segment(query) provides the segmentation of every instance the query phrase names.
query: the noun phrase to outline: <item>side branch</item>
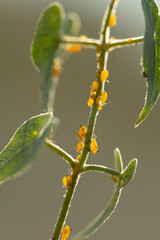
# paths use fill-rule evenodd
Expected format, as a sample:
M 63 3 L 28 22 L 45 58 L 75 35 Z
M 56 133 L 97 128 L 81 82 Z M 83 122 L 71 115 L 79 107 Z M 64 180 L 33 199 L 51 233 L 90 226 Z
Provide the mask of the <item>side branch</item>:
M 74 165 L 74 161 L 75 162 L 73 157 L 57 145 L 54 143 L 50 141 L 52 140 L 46 139 L 45 140 L 46 144 L 48 148 L 49 148 L 55 152 L 59 155 L 66 160 L 71 167 Z
M 119 171 L 115 170 L 114 169 L 99 165 L 89 164 L 91 165 L 86 165 L 82 168 L 81 172 L 84 173 L 82 172 L 92 171 L 96 171 L 105 173 L 113 175 L 119 177 L 121 176 L 121 173 Z
M 78 44 L 86 46 L 89 48 L 89 47 L 92 48 L 97 48 L 95 47 L 100 46 L 100 40 L 96 39 L 89 38 L 75 37 L 69 36 L 65 35 L 67 36 L 63 36 L 61 40 L 61 43 L 68 44 Z
M 107 44 L 106 50 L 109 51 L 107 50 L 111 51 L 117 48 L 119 48 L 132 45 L 132 46 L 136 44 L 140 44 L 143 43 L 144 39 L 144 36 L 140 36 L 140 37 L 129 38 L 125 39 L 115 39 L 111 41 L 109 41 L 111 42 Z
M 116 7 L 118 2 L 117 0 L 111 0 L 109 7 L 107 7 L 107 8 L 102 21 L 101 31 L 101 35 L 102 39 L 101 39 L 103 43 L 105 43 L 107 38 L 108 38 L 107 34 L 108 36 L 110 31 L 109 20 L 111 15 L 113 11 Z M 107 33 L 108 31 L 108 35 Z

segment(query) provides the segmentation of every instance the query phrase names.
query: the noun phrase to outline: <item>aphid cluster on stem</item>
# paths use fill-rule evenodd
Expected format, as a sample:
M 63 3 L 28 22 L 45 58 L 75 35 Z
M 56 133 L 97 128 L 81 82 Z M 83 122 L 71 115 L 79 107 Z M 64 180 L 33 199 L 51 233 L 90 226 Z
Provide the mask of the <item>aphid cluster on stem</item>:
M 85 145 L 84 142 L 86 138 L 87 133 L 87 129 L 86 126 L 81 126 L 79 130 L 78 136 L 77 136 L 80 141 L 77 143 L 77 152 L 79 153 L 81 153 Z M 77 157 L 77 160 L 80 161 L 82 156 L 83 155 L 79 154 Z
M 97 96 L 97 92 L 99 88 L 99 83 L 98 81 L 94 81 L 92 84 L 92 89 L 90 91 L 90 97 L 87 103 L 88 106 L 91 107 L 92 107 L 95 102 L 98 106 L 98 110 L 101 110 L 103 105 L 104 105 L 108 95 L 107 94 L 105 91 L 102 91 L 100 96 Z M 98 78 L 100 78 L 100 80 L 102 83 L 107 80 L 108 76 L 109 76 L 109 72 L 106 70 L 102 70 L 101 73 L 97 73 Z
M 71 190 L 72 188 L 72 183 L 73 179 L 72 175 L 68 175 L 70 176 L 65 177 L 67 176 L 63 177 L 62 181 L 63 183 L 63 187 L 67 187 L 68 185 L 68 190 Z

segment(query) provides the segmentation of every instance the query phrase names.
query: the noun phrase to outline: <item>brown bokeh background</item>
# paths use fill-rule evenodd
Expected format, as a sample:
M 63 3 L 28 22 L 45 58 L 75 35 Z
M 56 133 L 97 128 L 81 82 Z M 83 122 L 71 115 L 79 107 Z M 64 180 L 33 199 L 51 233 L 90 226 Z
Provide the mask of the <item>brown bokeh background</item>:
M 143 106 L 145 93 L 145 81 L 140 74 L 140 60 L 142 53 L 142 46 L 133 47 L 115 50 L 110 56 L 108 66 L 110 74 L 109 78 L 110 82 L 106 89 L 109 95 L 108 102 L 99 116 L 95 132 L 100 150 L 95 156 L 90 156 L 89 162 L 106 165 L 113 168 L 113 152 L 116 146 L 120 148 L 125 166 L 136 156 L 139 160 L 137 172 L 134 180 L 123 190 L 118 207 L 110 219 L 90 239 L 94 240 L 101 239 L 119 240 L 126 239 L 158 240 L 160 236 L 159 230 L 160 214 L 160 180 L 159 176 L 160 166 L 160 143 L 159 139 L 160 131 L 160 103 L 158 102 L 151 114 L 138 128 L 134 130 L 134 125 Z M 28 0 L 0 0 L 0 107 L 1 111 L 0 124 L 0 150 L 6 145 L 17 128 L 27 119 L 41 112 L 41 107 L 39 102 L 40 76 L 31 64 L 29 53 L 30 45 L 38 18 L 42 10 L 50 1 L 40 0 L 36 1 Z M 32 169 L 22 176 L 0 186 L 0 239 L 7 240 L 49 240 L 62 202 L 65 191 L 62 187 L 62 177 L 68 174 L 68 165 L 58 156 L 46 148 L 38 158 Z M 87 124 L 89 110 L 86 104 L 89 94 L 90 85 L 96 77 L 96 62 L 95 51 L 85 49 L 80 53 L 72 56 L 65 64 L 57 92 L 55 106 L 55 114 L 60 120 L 60 125 L 55 138 L 56 142 L 76 158 L 76 137 L 80 124 Z M 73 235 L 89 222 L 92 218 L 100 212 L 109 199 L 112 191 L 113 185 L 108 176 L 98 173 L 89 173 L 82 176 L 78 186 L 67 221 L 71 227 Z M 144 29 L 144 22 L 141 7 L 139 0 L 130 1 L 124 0 L 119 3 L 117 11 L 118 25 L 112 31 L 112 36 L 119 38 L 143 35 Z M 105 0 L 91 1 L 66 0 L 61 2 L 67 11 L 73 10 L 79 13 L 82 21 L 81 34 L 97 38 L 106 2 Z

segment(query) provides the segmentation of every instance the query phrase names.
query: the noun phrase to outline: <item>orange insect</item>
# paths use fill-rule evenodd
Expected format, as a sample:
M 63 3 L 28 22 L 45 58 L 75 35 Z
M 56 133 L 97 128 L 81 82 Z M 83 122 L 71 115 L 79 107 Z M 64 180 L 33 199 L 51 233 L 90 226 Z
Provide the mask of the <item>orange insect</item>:
M 77 145 L 77 152 L 81 152 L 82 151 L 84 147 L 84 143 L 80 142 L 78 142 Z
M 91 141 L 90 148 L 91 151 L 94 155 L 98 150 L 98 145 L 96 139 L 97 138 L 93 138 Z
M 81 139 L 81 141 L 84 140 L 86 138 L 87 130 L 86 126 L 82 126 L 79 131 L 78 137 L 80 141 Z
M 101 82 L 103 82 L 108 78 L 109 74 L 110 73 L 106 70 L 102 70 L 102 71 L 100 75 Z
M 61 236 L 62 240 L 65 240 L 69 237 L 70 233 L 70 229 L 69 225 L 66 225 L 62 231 Z

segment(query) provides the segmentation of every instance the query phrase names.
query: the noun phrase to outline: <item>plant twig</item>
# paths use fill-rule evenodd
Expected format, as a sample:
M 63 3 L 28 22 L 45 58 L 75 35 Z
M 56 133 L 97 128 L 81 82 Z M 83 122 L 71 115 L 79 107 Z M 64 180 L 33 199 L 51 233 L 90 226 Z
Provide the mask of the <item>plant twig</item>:
M 129 38 L 125 39 L 115 39 L 111 41 L 109 41 L 111 42 L 107 44 L 106 49 L 110 51 L 114 50 L 115 49 L 127 46 L 129 46 L 137 44 L 143 43 L 144 39 L 144 36 L 140 36 L 140 37 Z
M 69 208 L 71 203 L 71 201 L 73 197 L 74 192 L 79 179 L 79 176 L 77 175 L 75 175 L 73 179 L 72 186 L 72 188 L 68 188 L 67 192 L 66 193 L 64 201 L 61 209 L 59 215 L 55 228 L 53 236 L 52 236 L 51 240 L 58 240 L 60 235 L 61 231 L 62 228 L 66 218 L 69 212 Z
M 86 37 L 87 38 L 77 37 L 68 36 L 66 35 L 67 36 L 64 35 L 61 40 L 61 43 L 68 44 L 78 44 L 86 46 L 88 48 L 95 48 L 100 45 L 100 41 L 98 39 L 94 39 Z
M 69 187 L 68 189 L 57 221 L 55 228 L 54 233 L 51 239 L 52 240 L 58 240 L 67 215 L 69 210 L 70 205 L 75 189 L 79 179 L 80 173 L 80 171 L 87 160 L 90 150 L 90 145 L 93 133 L 94 133 L 95 126 L 98 114 L 98 104 L 94 103 L 91 109 L 91 110 L 88 122 L 87 131 L 87 135 L 85 140 L 85 144 L 84 148 L 82 152 L 82 157 L 79 163 L 79 168 L 76 174 L 74 175 L 73 173 L 73 180 L 71 190 Z M 102 72 L 102 69 L 106 69 L 107 60 L 108 56 L 108 52 L 106 50 L 105 46 L 107 42 L 108 39 L 109 41 L 109 33 L 107 36 L 106 32 L 108 28 L 109 29 L 108 25 L 109 21 L 109 18 L 115 6 L 115 0 L 112 0 L 108 11 L 108 7 L 107 9 L 104 16 L 101 30 L 101 34 L 100 41 L 96 40 L 93 44 L 93 40 L 94 39 L 85 41 L 86 40 L 82 38 L 82 40 L 74 38 L 71 39 L 74 40 L 78 40 L 73 42 L 76 43 L 80 43 L 85 45 L 96 46 L 98 50 L 99 49 L 100 52 L 98 58 L 98 62 L 97 66 L 98 68 L 98 72 Z M 98 78 L 99 84 L 99 88 L 97 92 L 97 97 L 100 96 L 101 92 L 104 88 L 104 83 L 101 82 L 99 76 Z M 64 43 L 69 43 L 69 42 L 71 38 L 69 37 L 70 38 L 65 37 L 62 41 Z M 99 61 L 99 56 L 101 59 L 101 61 Z M 74 173 L 74 168 L 73 171 Z
M 105 173 L 113 175 L 119 177 L 121 176 L 121 173 L 118 171 L 114 169 L 99 165 L 91 164 L 87 165 L 86 165 L 82 168 L 81 172 L 84 173 L 82 172 L 92 171 L 96 171 Z
M 57 145 L 49 140 L 50 139 L 45 139 L 46 144 L 48 148 L 49 148 L 55 152 L 59 155 L 66 160 L 71 167 L 74 165 L 75 161 L 73 157 Z
M 109 37 L 110 31 L 109 20 L 112 13 L 116 6 L 118 1 L 116 0 L 111 0 L 110 3 L 109 7 L 107 7 L 102 21 L 101 32 L 101 38 L 104 43 L 106 43 L 106 39 Z

